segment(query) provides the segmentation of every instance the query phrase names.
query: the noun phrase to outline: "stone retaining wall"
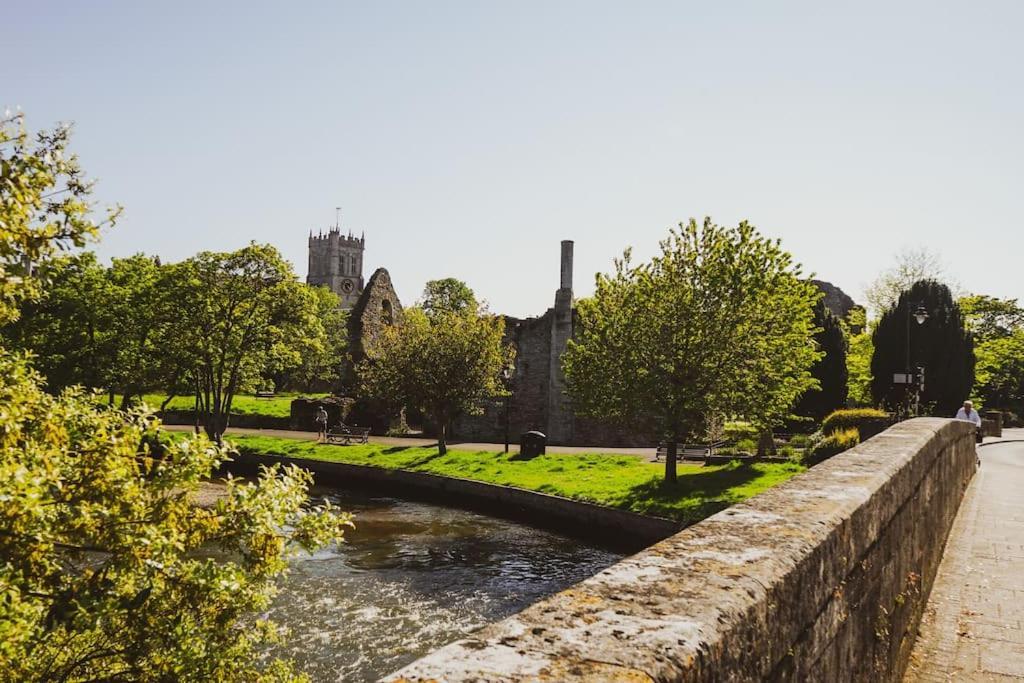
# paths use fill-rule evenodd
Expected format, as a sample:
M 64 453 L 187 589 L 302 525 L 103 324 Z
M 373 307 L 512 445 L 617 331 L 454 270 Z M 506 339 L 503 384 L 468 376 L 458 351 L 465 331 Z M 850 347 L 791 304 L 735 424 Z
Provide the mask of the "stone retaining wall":
M 297 465 L 314 473 L 317 485 L 357 488 L 361 492 L 374 491 L 387 495 L 398 495 L 430 501 L 453 507 L 462 507 L 494 515 L 531 523 L 537 526 L 563 532 L 570 536 L 587 539 L 599 545 L 633 552 L 675 534 L 683 525 L 674 521 L 606 507 L 523 489 L 425 473 L 386 469 L 369 466 L 266 455 L 244 454 L 225 467 L 234 473 L 252 474 L 259 466 L 277 463 Z
M 947 535 L 977 461 L 971 425 L 933 418 L 906 421 L 770 490 L 711 517 L 510 618 L 487 627 L 416 662 L 385 679 L 391 681 L 603 681 L 730 681 L 773 680 L 816 681 L 898 681 L 902 677 Z

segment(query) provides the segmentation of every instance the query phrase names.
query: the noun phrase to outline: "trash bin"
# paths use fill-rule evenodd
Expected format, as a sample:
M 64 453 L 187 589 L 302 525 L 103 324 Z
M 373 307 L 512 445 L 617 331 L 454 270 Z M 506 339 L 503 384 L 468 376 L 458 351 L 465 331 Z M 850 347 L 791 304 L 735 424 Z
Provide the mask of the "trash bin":
M 538 431 L 529 431 L 521 434 L 520 445 L 520 457 L 526 459 L 535 457 L 546 453 L 546 435 Z

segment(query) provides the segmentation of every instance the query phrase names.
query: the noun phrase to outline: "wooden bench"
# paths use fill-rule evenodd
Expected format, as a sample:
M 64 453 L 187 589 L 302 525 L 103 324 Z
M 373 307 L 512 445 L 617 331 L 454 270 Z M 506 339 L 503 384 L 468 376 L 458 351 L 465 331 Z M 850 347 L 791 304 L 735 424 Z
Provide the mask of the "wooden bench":
M 342 423 L 328 430 L 326 434 L 326 443 L 338 445 L 367 444 L 371 428 L 363 427 L 348 426 Z

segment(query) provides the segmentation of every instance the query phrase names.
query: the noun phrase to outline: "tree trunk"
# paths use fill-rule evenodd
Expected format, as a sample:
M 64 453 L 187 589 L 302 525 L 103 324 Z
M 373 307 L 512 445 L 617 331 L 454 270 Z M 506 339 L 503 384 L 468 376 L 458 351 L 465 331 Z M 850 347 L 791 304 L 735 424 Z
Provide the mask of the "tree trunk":
M 446 442 L 447 428 L 447 418 L 443 415 L 438 415 L 438 443 L 439 455 L 445 455 L 447 452 Z
M 763 457 L 769 455 L 775 455 L 776 451 L 772 429 L 769 428 L 761 432 L 758 443 L 757 450 L 757 457 Z
M 665 470 L 665 482 L 673 484 L 677 482 L 677 443 L 674 439 L 667 442 L 667 448 Z

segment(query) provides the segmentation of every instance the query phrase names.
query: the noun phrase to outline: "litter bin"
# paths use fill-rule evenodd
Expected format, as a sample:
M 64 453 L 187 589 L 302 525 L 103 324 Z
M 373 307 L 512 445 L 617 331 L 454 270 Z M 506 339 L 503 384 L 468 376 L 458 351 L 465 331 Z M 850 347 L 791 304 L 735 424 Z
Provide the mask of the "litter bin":
M 546 435 L 538 431 L 529 431 L 521 434 L 520 445 L 520 457 L 526 459 L 532 458 L 546 453 Z

